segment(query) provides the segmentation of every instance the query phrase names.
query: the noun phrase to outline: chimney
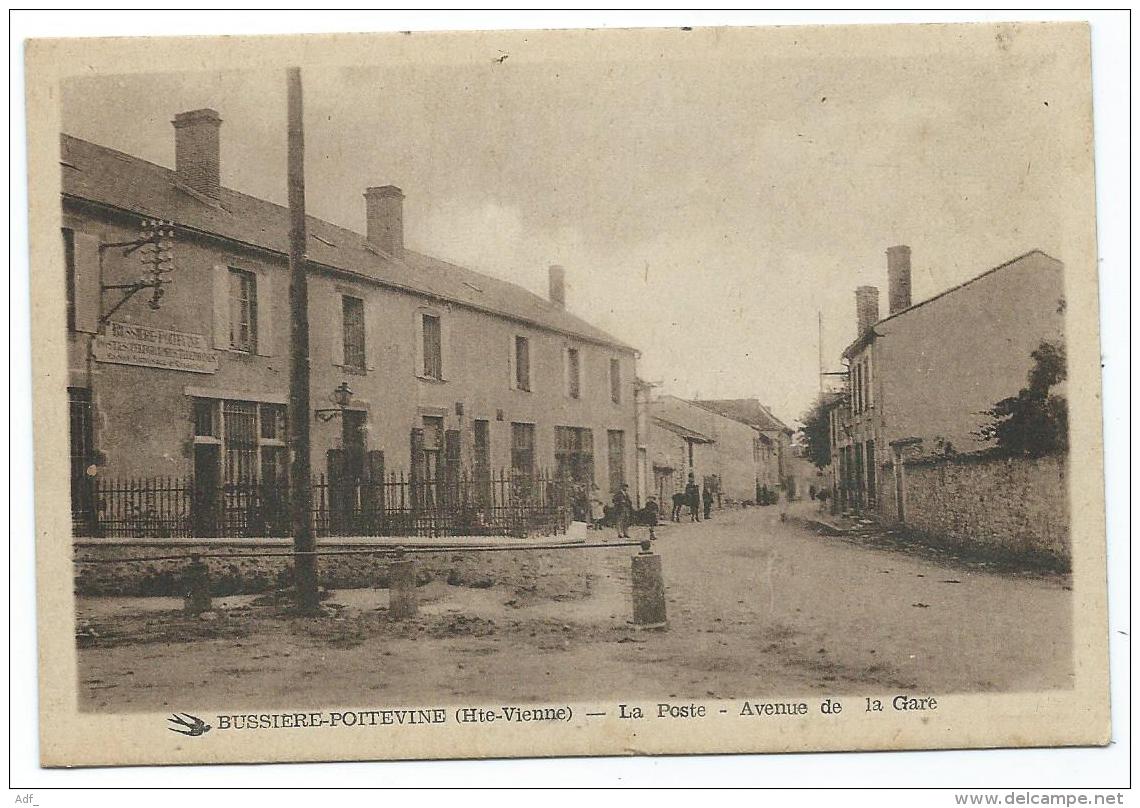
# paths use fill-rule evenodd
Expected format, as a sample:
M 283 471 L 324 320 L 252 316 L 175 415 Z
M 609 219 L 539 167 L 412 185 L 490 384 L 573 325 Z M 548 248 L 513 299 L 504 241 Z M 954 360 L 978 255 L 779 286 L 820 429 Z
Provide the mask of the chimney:
M 370 187 L 365 190 L 367 224 L 366 235 L 367 241 L 384 252 L 395 257 L 401 256 L 404 250 L 403 225 L 403 205 L 404 195 L 401 189 L 392 185 L 377 187 Z
M 909 246 L 900 245 L 887 248 L 887 258 L 889 299 L 889 313 L 892 315 L 911 306 L 911 251 Z
M 551 265 L 549 268 L 549 296 L 551 302 L 560 308 L 565 308 L 566 303 L 565 292 L 565 268 L 559 265 Z
M 879 320 L 879 289 L 872 286 L 860 286 L 855 290 L 856 300 L 858 335 L 861 336 Z
M 220 194 L 220 142 L 219 131 L 222 120 L 216 110 L 206 108 L 177 114 L 172 122 L 175 129 L 176 173 L 180 182 L 191 189 L 212 199 L 217 199 Z

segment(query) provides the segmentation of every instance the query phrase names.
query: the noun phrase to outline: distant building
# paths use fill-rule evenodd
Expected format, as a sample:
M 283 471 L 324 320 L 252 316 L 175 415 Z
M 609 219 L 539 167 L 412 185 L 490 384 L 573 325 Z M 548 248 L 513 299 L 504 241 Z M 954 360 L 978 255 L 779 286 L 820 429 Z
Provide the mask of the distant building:
M 658 496 L 668 495 L 683 489 L 689 472 L 693 472 L 696 482 L 703 487 L 709 487 L 723 499 L 738 502 L 755 501 L 763 488 L 775 492 L 781 484 L 782 461 L 792 433 L 755 399 L 725 401 L 687 400 L 665 394 L 652 400 L 650 407 L 652 422 L 650 434 L 654 471 L 654 488 Z
M 1065 302 L 1063 264 L 1036 250 L 1008 261 L 927 300 L 912 305 L 910 248 L 898 245 L 887 250 L 890 313 L 880 320 L 877 288 L 865 286 L 856 289 L 857 337 L 842 354 L 848 370 L 846 394 L 831 409 L 832 468 L 836 507 L 875 510 L 889 519 L 903 519 L 903 460 L 916 454 L 970 453 L 988 447 L 974 434 L 985 419 L 983 412 L 1023 387 L 1032 362 L 1030 355 L 1044 340 L 1062 340 Z
M 70 415 L 73 493 L 82 492 L 84 480 L 192 476 L 199 487 L 229 491 L 283 488 L 287 474 L 290 328 L 287 208 L 225 188 L 221 183 L 220 115 L 207 108 L 174 117 L 175 170 L 64 134 L 61 145 L 64 274 L 67 281 Z M 362 235 L 315 218 L 308 218 L 309 307 L 312 407 L 334 412 L 333 392 L 344 383 L 353 393 L 339 417 L 311 421 L 313 470 L 350 482 L 376 473 L 376 466 L 431 482 L 461 473 L 489 482 L 492 471 L 528 475 L 543 470 L 608 490 L 637 480 L 636 350 L 566 310 L 564 269 L 551 266 L 549 300 L 514 285 L 415 251 L 404 245 L 403 192 L 392 185 L 363 189 L 368 232 Z M 137 238 L 144 217 L 174 222 L 173 271 L 160 308 L 149 308 L 142 294 L 112 313 L 120 286 L 139 278 L 139 254 L 126 255 L 121 245 Z

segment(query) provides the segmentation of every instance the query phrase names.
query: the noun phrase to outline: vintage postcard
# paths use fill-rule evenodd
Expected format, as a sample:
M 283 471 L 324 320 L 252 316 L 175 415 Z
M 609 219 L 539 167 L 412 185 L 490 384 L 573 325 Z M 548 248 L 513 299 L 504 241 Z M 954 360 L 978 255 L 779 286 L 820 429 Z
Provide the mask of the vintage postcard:
M 26 44 L 42 761 L 45 766 L 1100 745 L 1110 738 L 1090 38 L 1085 24 L 967 24 L 48 40 Z

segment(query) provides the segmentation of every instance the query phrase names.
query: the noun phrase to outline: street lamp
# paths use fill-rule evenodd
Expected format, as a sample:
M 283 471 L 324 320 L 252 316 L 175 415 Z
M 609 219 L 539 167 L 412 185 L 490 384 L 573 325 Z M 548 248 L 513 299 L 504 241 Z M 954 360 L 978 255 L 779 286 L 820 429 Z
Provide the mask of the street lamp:
M 351 403 L 353 392 L 346 381 L 342 381 L 338 387 L 331 393 L 330 398 L 337 406 L 333 408 L 318 409 L 314 411 L 315 416 L 322 422 L 328 422 L 339 416 L 343 416 L 344 412 Z

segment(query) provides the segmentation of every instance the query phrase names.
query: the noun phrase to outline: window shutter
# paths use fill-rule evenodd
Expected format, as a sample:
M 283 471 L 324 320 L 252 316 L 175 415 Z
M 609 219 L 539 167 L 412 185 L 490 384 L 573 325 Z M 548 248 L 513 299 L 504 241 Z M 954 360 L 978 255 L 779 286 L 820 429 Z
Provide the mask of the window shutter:
M 257 331 L 256 338 L 257 354 L 264 356 L 274 356 L 276 346 L 275 342 L 276 286 L 275 279 L 271 272 L 257 273 L 256 280 L 256 293 Z
M 451 310 L 440 313 L 440 379 L 445 380 L 456 375 L 451 373 L 453 358 L 451 354 L 451 330 L 452 322 Z
M 225 265 L 215 265 L 213 275 L 213 324 L 214 348 L 222 350 L 227 350 L 231 348 L 229 298 L 229 267 Z
M 367 298 L 364 298 L 363 307 L 363 321 L 365 337 L 365 368 L 369 371 L 375 370 L 381 353 L 379 342 L 379 329 L 372 326 L 370 315 L 374 314 L 375 303 Z
M 101 302 L 101 278 L 99 254 L 100 239 L 96 236 L 76 231 L 74 235 L 75 289 L 75 327 L 78 332 L 98 333 Z
M 569 351 L 568 347 L 564 346 L 562 348 L 563 387 L 564 396 L 569 397 L 571 392 L 570 379 L 570 368 Z
M 331 336 L 331 354 L 333 366 L 343 367 L 345 363 L 344 346 L 345 329 L 344 314 L 344 295 L 336 294 L 335 299 L 335 311 L 332 320 L 334 325 Z
M 516 358 L 516 335 L 510 333 L 509 338 L 507 357 L 508 379 L 508 389 L 517 389 L 515 364 Z
M 415 363 L 414 368 L 414 375 L 420 377 L 424 376 L 424 342 L 423 313 L 419 311 L 415 312 L 414 329 L 414 335 L 415 349 L 413 353 Z

